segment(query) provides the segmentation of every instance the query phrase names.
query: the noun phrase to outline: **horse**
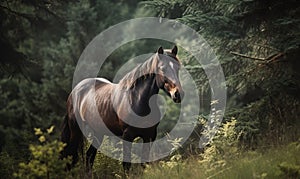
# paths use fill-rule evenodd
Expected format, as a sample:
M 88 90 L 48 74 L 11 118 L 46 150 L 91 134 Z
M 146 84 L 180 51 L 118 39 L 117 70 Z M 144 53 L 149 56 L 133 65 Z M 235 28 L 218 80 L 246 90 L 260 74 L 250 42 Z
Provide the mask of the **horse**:
M 62 152 L 62 157 L 72 156 L 72 160 L 71 169 L 78 161 L 78 152 L 81 151 L 83 156 L 83 147 L 84 135 L 79 126 L 86 123 L 95 133 L 96 138 L 92 142 L 86 153 L 86 165 L 87 171 L 91 171 L 97 151 L 101 144 L 104 135 L 114 135 L 123 138 L 123 161 L 122 163 L 124 171 L 129 171 L 131 164 L 131 148 L 132 143 L 137 136 L 143 138 L 143 155 L 141 161 L 142 164 L 148 162 L 151 144 L 156 139 L 157 133 L 157 127 L 161 118 L 159 111 L 158 105 L 155 97 L 161 88 L 175 103 L 180 103 L 184 95 L 184 92 L 180 83 L 178 75 L 181 64 L 177 56 L 177 45 L 170 49 L 164 49 L 161 47 L 148 59 L 137 66 L 123 77 L 118 83 L 113 83 L 106 79 L 102 78 L 88 78 L 83 80 L 76 85 L 70 94 L 67 100 L 67 112 L 63 124 L 61 139 L 66 145 Z

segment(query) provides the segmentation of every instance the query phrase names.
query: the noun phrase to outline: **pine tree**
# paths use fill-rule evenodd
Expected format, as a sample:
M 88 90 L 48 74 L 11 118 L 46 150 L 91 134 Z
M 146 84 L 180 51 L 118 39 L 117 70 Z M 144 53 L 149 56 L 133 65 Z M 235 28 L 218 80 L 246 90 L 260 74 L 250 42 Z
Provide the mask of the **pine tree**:
M 226 114 L 227 118 L 235 117 L 238 121 L 237 129 L 243 133 L 241 139 L 246 143 L 250 145 L 254 144 L 258 136 L 265 139 L 271 143 L 276 143 L 287 140 L 295 140 L 300 134 L 296 132 L 299 125 L 298 118 L 300 110 L 300 97 L 298 92 L 300 87 L 299 77 L 299 69 L 300 64 L 297 58 L 300 54 L 299 40 L 300 24 L 300 9 L 295 0 L 282 1 L 278 0 L 273 1 L 267 0 L 216 0 L 208 1 L 204 0 L 196 1 L 185 0 L 163 1 L 145 1 L 145 5 L 156 11 L 158 16 L 174 18 L 198 31 L 217 52 L 225 74 L 228 91 L 228 104 Z M 209 87 L 201 66 L 194 66 L 190 71 L 195 77 L 201 86 L 206 85 L 206 92 Z M 210 95 L 207 92 L 203 94 Z M 207 98 L 205 95 L 201 98 Z

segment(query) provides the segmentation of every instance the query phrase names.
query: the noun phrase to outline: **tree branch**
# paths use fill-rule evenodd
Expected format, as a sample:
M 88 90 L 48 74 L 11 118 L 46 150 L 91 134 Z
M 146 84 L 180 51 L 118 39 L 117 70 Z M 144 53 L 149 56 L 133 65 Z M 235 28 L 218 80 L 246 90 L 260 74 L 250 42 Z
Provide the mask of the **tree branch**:
M 253 44 L 264 48 L 265 48 L 273 50 L 277 52 L 279 52 L 281 51 L 273 47 L 267 45 L 259 44 Z
M 267 59 L 264 58 L 254 57 L 243 54 L 238 53 L 236 52 L 230 51 L 230 55 L 231 54 L 245 58 L 252 59 L 253 60 L 264 61 Z
M 57 18 L 60 23 L 64 23 L 62 22 L 66 20 L 64 19 L 58 15 L 56 14 L 52 11 L 46 7 L 44 6 L 39 6 L 41 5 L 37 6 L 42 9 L 54 17 Z
M 269 63 L 272 61 L 274 61 L 279 58 L 283 56 L 285 54 L 281 52 L 273 54 L 265 58 L 262 58 L 250 56 L 243 54 L 238 53 L 236 52 L 230 51 L 230 55 L 231 54 L 241 57 L 250 59 L 254 60 L 261 61 Z
M 29 14 L 22 13 L 12 10 L 9 8 L 5 6 L 0 5 L 0 8 L 7 10 L 8 12 L 15 15 L 15 16 L 19 16 L 24 18 L 30 21 L 32 21 L 35 17 L 33 15 Z
M 272 56 L 271 55 L 269 59 L 267 59 L 267 63 L 275 62 L 276 60 L 285 55 L 283 54 L 285 53 L 280 53 L 282 52 L 275 54 Z

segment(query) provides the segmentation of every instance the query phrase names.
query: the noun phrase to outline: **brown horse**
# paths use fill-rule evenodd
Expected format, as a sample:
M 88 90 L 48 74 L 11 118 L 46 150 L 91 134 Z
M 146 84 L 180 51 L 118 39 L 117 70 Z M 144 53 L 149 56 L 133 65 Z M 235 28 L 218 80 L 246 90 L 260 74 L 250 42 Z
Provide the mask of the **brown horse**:
M 137 137 L 143 138 L 143 150 L 142 163 L 147 162 L 149 158 L 150 147 L 150 143 L 155 140 L 157 133 L 157 128 L 160 118 L 159 109 L 155 97 L 158 93 L 160 89 L 164 90 L 176 103 L 180 103 L 184 93 L 178 78 L 178 72 L 180 67 L 180 63 L 177 57 L 177 46 L 170 50 L 164 50 L 161 46 L 155 54 L 143 63 L 139 65 L 127 74 L 116 84 L 102 78 L 92 78 L 86 79 L 77 84 L 69 96 L 67 103 L 67 114 L 65 118 L 61 138 L 67 145 L 62 153 L 63 157 L 72 156 L 73 161 L 72 166 L 78 161 L 78 150 L 82 149 L 83 143 L 83 128 L 79 128 L 84 125 L 88 125 L 94 133 L 94 139 L 86 154 L 86 164 L 89 172 L 93 164 L 97 150 L 100 146 L 104 135 L 110 135 L 121 136 L 123 140 L 123 169 L 129 170 L 131 163 L 131 147 L 133 140 Z

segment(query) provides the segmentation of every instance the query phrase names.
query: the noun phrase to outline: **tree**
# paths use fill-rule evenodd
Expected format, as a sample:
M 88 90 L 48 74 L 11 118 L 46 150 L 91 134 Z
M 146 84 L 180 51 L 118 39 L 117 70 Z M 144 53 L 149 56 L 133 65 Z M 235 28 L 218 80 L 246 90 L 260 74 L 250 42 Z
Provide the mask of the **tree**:
M 36 143 L 35 137 L 32 133 L 33 128 L 47 128 L 53 124 L 59 129 L 65 112 L 65 102 L 71 89 L 73 73 L 78 59 L 81 53 L 85 47 L 93 37 L 109 26 L 133 16 L 132 11 L 137 7 L 137 1 L 133 0 L 128 2 L 117 2 L 105 0 L 93 1 L 84 0 L 71 2 L 57 1 L 5 1 L 0 3 L 1 26 L 1 36 L 0 43 L 3 54 L 1 59 L 0 84 L 1 98 L 2 100 L 0 112 L 0 141 L 1 145 L 0 149 L 2 158 L 9 158 L 11 162 L 1 161 L 1 167 L 9 170 L 1 170 L 1 176 L 13 177 L 11 175 L 13 166 L 6 165 L 15 165 L 21 161 L 26 162 L 31 155 L 28 146 Z M 112 56 L 111 63 L 120 64 L 119 56 Z M 104 66 L 104 71 L 111 72 L 112 70 Z M 58 138 L 59 134 L 58 129 L 54 137 Z
M 300 10 L 295 0 L 284 1 L 256 0 L 248 0 L 243 1 L 235 0 L 191 1 L 187 0 L 161 1 L 154 0 L 145 2 L 145 5 L 152 8 L 160 16 L 164 17 L 175 18 L 181 22 L 186 24 L 198 31 L 217 51 L 225 73 L 228 90 L 228 105 L 226 113 L 227 118 L 236 117 L 237 121 L 237 129 L 243 133 L 241 139 L 246 143 L 250 145 L 254 144 L 258 136 L 271 143 L 276 143 L 287 140 L 295 140 L 299 135 L 296 128 L 299 124 L 298 119 L 300 108 L 299 102 L 300 98 L 298 91 L 300 86 L 298 69 L 300 65 L 298 58 L 300 52 L 299 41 L 300 20 L 299 17 Z M 201 65 L 197 71 L 196 67 L 189 71 L 200 81 L 205 81 L 205 75 L 201 70 Z M 205 89 L 210 89 L 207 85 Z

